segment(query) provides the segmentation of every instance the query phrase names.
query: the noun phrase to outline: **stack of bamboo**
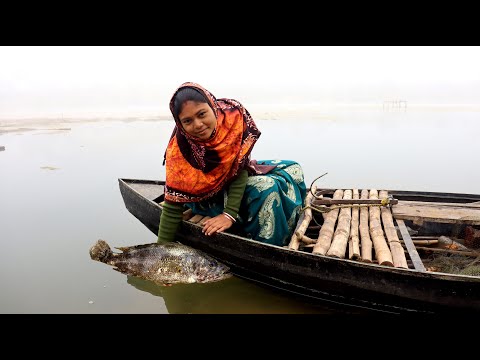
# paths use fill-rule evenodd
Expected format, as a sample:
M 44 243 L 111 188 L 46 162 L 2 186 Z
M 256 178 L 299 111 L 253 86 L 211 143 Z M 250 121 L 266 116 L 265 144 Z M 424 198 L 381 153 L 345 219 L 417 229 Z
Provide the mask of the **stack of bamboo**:
M 334 207 L 329 211 L 322 214 L 324 221 L 319 231 L 317 240 L 305 235 L 312 219 L 312 207 L 315 211 L 314 198 L 319 198 L 316 194 L 317 188 L 312 186 L 305 200 L 305 209 L 301 215 L 296 229 L 289 244 L 289 248 L 298 250 L 301 242 L 313 245 L 312 253 L 341 258 L 346 258 L 368 262 L 375 262 L 383 265 L 404 268 L 408 268 L 405 253 L 393 222 L 393 218 L 390 208 L 385 206 L 366 206 L 353 204 L 349 206 Z M 375 189 L 363 189 L 360 194 L 358 189 L 337 189 L 333 195 L 333 200 L 344 199 L 388 199 L 388 192 L 383 190 L 379 192 Z

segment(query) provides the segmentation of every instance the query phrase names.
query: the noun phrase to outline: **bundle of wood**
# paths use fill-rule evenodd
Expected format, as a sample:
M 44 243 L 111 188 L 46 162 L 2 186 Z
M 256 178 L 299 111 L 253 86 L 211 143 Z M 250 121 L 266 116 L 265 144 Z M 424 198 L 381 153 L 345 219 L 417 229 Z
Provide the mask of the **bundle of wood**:
M 301 247 L 312 246 L 312 253 L 341 258 L 347 258 L 367 262 L 374 262 L 384 265 L 404 268 L 408 268 L 406 257 L 396 230 L 390 208 L 381 205 L 389 198 L 388 192 L 383 190 L 379 191 L 375 189 L 363 189 L 360 193 L 359 189 L 337 189 L 330 200 L 332 205 L 323 214 L 323 224 L 313 239 L 305 235 L 312 219 L 312 209 L 317 210 L 321 208 L 315 205 L 323 203 L 329 200 L 314 202 L 322 197 L 316 195 L 316 187 L 312 186 L 305 200 L 305 208 L 301 215 L 295 231 L 287 247 L 298 250 L 303 241 L 306 245 Z

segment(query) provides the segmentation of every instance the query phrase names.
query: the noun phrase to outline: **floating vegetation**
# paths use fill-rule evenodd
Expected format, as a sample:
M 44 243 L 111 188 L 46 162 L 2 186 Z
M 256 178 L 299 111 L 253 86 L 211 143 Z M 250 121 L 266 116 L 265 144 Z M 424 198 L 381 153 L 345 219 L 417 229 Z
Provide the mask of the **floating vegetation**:
M 47 170 L 56 170 L 61 168 L 50 166 L 43 166 L 39 168 L 42 168 L 40 169 Z

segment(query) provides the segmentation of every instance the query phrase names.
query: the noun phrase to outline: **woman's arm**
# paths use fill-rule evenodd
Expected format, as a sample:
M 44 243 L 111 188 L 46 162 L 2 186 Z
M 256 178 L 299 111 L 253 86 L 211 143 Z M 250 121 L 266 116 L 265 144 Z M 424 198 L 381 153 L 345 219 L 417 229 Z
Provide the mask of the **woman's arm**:
M 248 173 L 246 170 L 242 170 L 234 181 L 233 180 L 229 187 L 227 197 L 227 203 L 223 213 L 205 221 L 202 231 L 207 235 L 211 235 L 215 233 L 224 231 L 230 228 L 236 220 L 248 178 Z
M 174 240 L 177 229 L 182 220 L 183 210 L 183 204 L 171 203 L 165 202 L 163 206 L 162 214 L 161 214 L 159 227 L 158 238 L 157 242 L 166 241 L 170 242 Z
M 248 174 L 247 170 L 241 170 L 238 176 L 231 184 L 228 191 L 227 202 L 224 211 L 225 212 L 230 215 L 236 220 L 238 214 L 243 196 L 248 178 Z

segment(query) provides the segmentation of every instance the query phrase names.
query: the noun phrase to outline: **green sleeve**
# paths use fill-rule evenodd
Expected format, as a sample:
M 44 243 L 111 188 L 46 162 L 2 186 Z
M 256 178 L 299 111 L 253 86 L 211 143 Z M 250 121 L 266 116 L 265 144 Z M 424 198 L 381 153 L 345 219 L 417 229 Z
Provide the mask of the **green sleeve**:
M 181 204 L 170 203 L 164 202 L 163 208 L 160 219 L 158 238 L 157 242 L 167 241 L 168 242 L 174 241 L 175 235 L 179 225 L 182 221 L 183 209 L 183 205 Z
M 236 219 L 238 214 L 245 189 L 248 178 L 248 174 L 247 170 L 242 170 L 237 177 L 230 185 L 227 196 L 227 203 L 225 207 L 224 211 Z

